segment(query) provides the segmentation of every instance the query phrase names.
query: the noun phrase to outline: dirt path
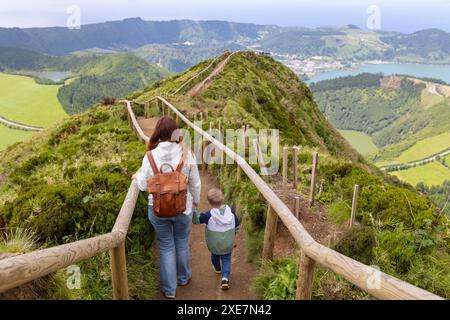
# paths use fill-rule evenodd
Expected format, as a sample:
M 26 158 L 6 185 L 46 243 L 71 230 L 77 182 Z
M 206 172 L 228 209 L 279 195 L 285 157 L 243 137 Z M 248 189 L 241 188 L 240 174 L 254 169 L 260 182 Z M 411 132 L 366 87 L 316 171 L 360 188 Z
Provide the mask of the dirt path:
M 234 54 L 235 53 L 231 53 L 228 57 L 219 63 L 206 79 L 199 83 L 191 89 L 186 93 L 186 96 L 191 97 L 193 97 L 197 95 L 201 90 L 206 90 L 204 89 L 208 88 L 215 76 L 217 76 L 224 68 L 227 63 Z
M 247 256 L 245 244 L 244 232 L 242 230 L 238 235 L 236 241 L 236 247 L 233 252 L 232 257 L 232 272 L 230 282 L 230 290 L 224 291 L 220 289 L 220 275 L 215 274 L 212 269 L 210 254 L 206 246 L 204 231 L 204 225 L 192 225 L 190 240 L 190 250 L 192 278 L 187 286 L 178 287 L 176 298 L 178 300 L 252 300 L 257 298 L 251 291 L 250 287 L 252 280 L 256 273 L 256 267 L 247 261 Z M 206 197 L 206 193 L 210 188 L 218 186 L 215 178 L 207 173 L 201 172 L 202 187 L 201 198 L 199 209 L 204 212 L 209 209 Z M 150 137 L 158 118 L 139 118 L 138 121 L 145 134 Z M 159 267 L 159 254 L 156 240 L 153 248 L 156 266 Z M 158 290 L 155 299 L 165 299 L 162 293 Z M 157 279 L 159 279 L 159 270 L 157 274 Z
M 150 137 L 156 124 L 159 119 L 158 117 L 150 118 L 147 119 L 143 117 L 138 117 L 137 120 L 139 125 L 145 134 L 149 137 Z
M 220 289 L 220 275 L 215 274 L 212 269 L 210 254 L 206 246 L 204 231 L 204 225 L 192 225 L 190 240 L 190 247 L 192 278 L 187 286 L 179 286 L 177 289 L 176 300 L 252 300 L 257 298 L 251 291 L 250 287 L 252 280 L 256 273 L 256 267 L 247 261 L 244 232 L 240 232 L 236 240 L 236 247 L 233 252 L 232 257 L 232 272 L 230 282 L 230 288 L 227 292 Z M 206 211 L 209 207 L 206 198 L 206 194 L 209 189 L 217 186 L 215 178 L 206 173 L 201 173 L 202 185 L 201 201 L 198 208 L 202 211 Z M 165 299 L 161 292 L 158 292 L 155 299 Z M 159 255 L 156 242 L 154 250 L 156 256 Z
M 32 126 L 24 124 L 9 120 L 8 119 L 1 116 L 0 117 L 0 124 L 2 124 L 10 128 L 19 130 L 30 131 L 40 131 L 44 130 L 44 128 L 35 126 Z

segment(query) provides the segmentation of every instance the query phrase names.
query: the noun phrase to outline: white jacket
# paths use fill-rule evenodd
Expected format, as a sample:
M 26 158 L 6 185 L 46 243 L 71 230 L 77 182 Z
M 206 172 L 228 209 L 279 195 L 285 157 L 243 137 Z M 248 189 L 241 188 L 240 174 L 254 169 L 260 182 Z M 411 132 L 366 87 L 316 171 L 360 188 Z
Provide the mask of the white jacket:
M 198 204 L 200 200 L 201 185 L 201 181 L 195 157 L 189 151 L 189 155 L 185 164 L 181 172 L 188 177 L 188 187 L 186 209 L 185 214 L 190 214 L 192 211 L 192 206 L 193 202 Z M 181 159 L 182 151 L 182 147 L 178 144 L 174 142 L 161 142 L 152 152 L 157 168 L 160 168 L 161 164 L 166 163 L 171 164 L 175 171 Z M 147 155 L 145 155 L 141 167 L 137 173 L 136 179 L 138 187 L 142 191 L 147 191 L 148 189 L 147 182 L 149 177 L 153 176 L 154 174 L 148 159 Z M 167 165 L 162 167 L 163 172 L 168 172 L 171 170 Z M 151 194 L 149 194 L 149 205 L 153 205 L 153 198 Z

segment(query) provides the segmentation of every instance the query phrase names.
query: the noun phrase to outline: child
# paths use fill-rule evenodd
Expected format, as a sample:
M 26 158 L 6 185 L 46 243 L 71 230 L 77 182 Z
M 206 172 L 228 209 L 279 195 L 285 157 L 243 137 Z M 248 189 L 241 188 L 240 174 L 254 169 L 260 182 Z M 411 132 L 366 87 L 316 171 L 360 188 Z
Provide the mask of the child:
M 193 224 L 206 224 L 205 233 L 207 246 L 211 254 L 213 269 L 217 274 L 222 274 L 221 287 L 224 290 L 229 289 L 229 279 L 231 271 L 231 254 L 234 244 L 235 235 L 239 230 L 239 221 L 233 209 L 224 203 L 224 198 L 221 190 L 214 188 L 207 193 L 207 199 L 212 208 L 208 211 L 204 213 L 200 213 L 194 209 L 193 220 Z

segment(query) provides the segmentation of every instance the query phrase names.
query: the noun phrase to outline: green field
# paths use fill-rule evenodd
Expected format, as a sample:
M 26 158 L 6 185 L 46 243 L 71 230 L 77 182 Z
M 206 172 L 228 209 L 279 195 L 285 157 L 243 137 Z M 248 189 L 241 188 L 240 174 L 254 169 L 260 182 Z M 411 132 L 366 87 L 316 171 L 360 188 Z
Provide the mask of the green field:
M 450 147 L 450 131 L 442 134 L 427 138 L 417 142 L 413 146 L 402 153 L 396 160 L 397 163 L 405 163 L 426 158 L 426 157 L 431 156 Z
M 0 124 L 0 151 L 4 149 L 8 146 L 20 141 L 26 140 L 30 138 L 34 133 L 34 132 L 25 131 L 12 129 L 6 127 Z
M 60 85 L 37 85 L 33 78 L 22 76 L 12 75 L 0 73 L 0 115 L 12 120 L 26 124 L 46 127 L 59 121 L 67 116 L 57 98 L 57 93 Z
M 447 165 L 448 166 L 450 167 L 450 154 L 449 154 L 443 158 L 445 162 Z
M 423 182 L 429 186 L 436 185 L 440 185 L 446 180 L 450 180 L 450 170 L 438 162 L 433 162 L 428 164 L 421 166 L 414 167 L 409 169 L 400 171 L 392 172 L 390 173 L 396 176 L 400 179 L 409 183 L 415 187 L 419 182 Z
M 360 153 L 363 155 L 366 155 L 370 153 L 378 150 L 377 146 L 374 144 L 370 136 L 362 132 L 351 130 L 338 130 L 352 146 L 354 148 Z

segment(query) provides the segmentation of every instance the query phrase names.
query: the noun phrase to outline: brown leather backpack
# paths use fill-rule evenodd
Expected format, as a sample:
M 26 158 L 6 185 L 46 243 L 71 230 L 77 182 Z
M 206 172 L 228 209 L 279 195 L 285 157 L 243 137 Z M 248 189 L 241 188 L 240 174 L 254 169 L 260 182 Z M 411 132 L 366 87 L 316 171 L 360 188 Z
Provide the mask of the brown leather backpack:
M 187 177 L 183 174 L 181 172 L 187 157 L 187 151 L 184 147 L 180 162 L 175 171 L 169 163 L 162 163 L 159 170 L 158 170 L 151 151 L 147 152 L 147 156 L 153 171 L 154 175 L 148 179 L 148 192 L 152 194 L 153 198 L 153 207 L 155 216 L 165 218 L 174 217 L 182 213 L 186 210 L 187 194 Z M 165 173 L 162 170 L 163 166 L 169 166 L 173 171 Z

